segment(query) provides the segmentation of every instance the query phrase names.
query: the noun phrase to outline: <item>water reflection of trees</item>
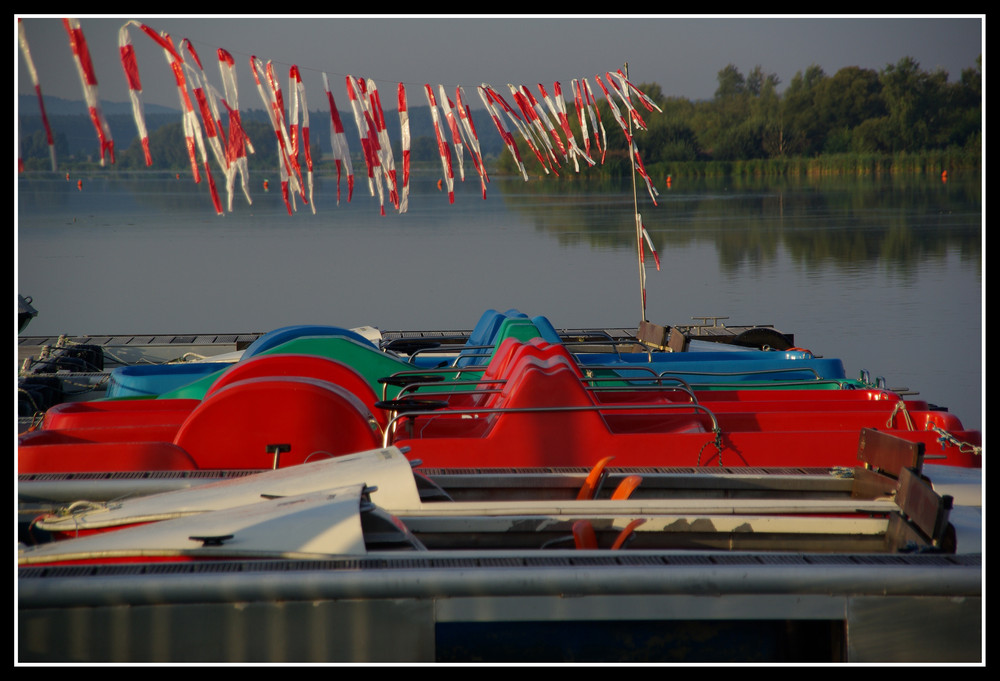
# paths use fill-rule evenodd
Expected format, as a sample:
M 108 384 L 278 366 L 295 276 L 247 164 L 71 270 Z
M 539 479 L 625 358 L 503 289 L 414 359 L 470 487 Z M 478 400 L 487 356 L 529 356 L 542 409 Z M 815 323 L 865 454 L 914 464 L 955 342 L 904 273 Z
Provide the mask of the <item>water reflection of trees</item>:
M 765 265 L 775 260 L 782 248 L 793 261 L 803 266 L 830 265 L 851 268 L 862 262 L 881 261 L 903 269 L 956 250 L 961 260 L 980 268 L 981 253 L 982 191 L 980 177 L 931 178 L 924 176 L 803 180 L 699 179 L 676 184 L 672 190 L 661 189 L 657 207 L 652 205 L 648 195 L 640 195 L 639 210 L 658 252 L 702 242 L 714 242 L 724 271 L 745 265 Z M 499 193 L 510 210 L 520 213 L 540 230 L 553 234 L 562 243 L 588 243 L 597 248 L 625 248 L 634 243 L 633 203 L 631 183 L 605 179 L 526 183 L 516 178 L 499 180 Z M 526 194 L 535 200 L 522 200 Z

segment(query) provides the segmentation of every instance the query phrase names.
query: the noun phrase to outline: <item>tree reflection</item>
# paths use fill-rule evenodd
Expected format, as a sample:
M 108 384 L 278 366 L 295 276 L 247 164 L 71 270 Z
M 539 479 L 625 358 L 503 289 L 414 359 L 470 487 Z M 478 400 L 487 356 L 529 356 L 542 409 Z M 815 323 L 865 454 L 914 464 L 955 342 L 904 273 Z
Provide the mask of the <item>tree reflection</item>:
M 658 251 L 702 241 L 714 241 L 724 272 L 743 266 L 764 266 L 774 262 L 782 248 L 794 262 L 804 267 L 827 265 L 850 268 L 862 263 L 884 262 L 902 271 L 957 250 L 961 260 L 981 270 L 982 189 L 979 175 L 943 179 L 924 176 L 796 179 L 700 178 L 675 182 L 671 190 L 661 191 L 657 206 L 640 193 L 639 211 Z M 630 182 L 611 179 L 579 179 L 525 183 L 516 178 L 499 178 L 497 193 L 507 207 L 566 244 L 586 242 L 597 248 L 634 248 L 633 200 Z

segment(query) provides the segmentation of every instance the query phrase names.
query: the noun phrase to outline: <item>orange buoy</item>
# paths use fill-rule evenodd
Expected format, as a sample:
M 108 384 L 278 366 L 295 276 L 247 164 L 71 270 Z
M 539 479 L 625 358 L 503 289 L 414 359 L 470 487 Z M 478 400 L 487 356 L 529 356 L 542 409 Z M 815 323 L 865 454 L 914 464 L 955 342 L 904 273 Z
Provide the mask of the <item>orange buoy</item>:
M 442 189 L 443 184 L 443 180 L 441 179 L 440 178 L 437 182 L 437 187 L 440 192 Z
M 77 189 L 82 191 L 82 180 L 78 180 L 77 186 L 79 188 Z
M 945 182 L 947 181 L 947 171 L 943 171 L 941 177 L 942 181 Z
M 263 187 L 264 191 L 268 191 L 269 189 L 269 182 L 268 180 L 264 180 L 263 183 Z

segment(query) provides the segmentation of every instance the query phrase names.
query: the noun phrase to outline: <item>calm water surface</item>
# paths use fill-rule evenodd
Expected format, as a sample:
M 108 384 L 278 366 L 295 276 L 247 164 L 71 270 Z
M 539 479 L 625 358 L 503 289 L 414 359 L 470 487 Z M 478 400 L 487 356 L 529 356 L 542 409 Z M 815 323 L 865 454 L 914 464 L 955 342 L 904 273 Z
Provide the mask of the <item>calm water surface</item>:
M 314 214 L 304 205 L 289 217 L 278 192 L 254 188 L 252 207 L 238 195 L 232 214 L 216 217 L 203 184 L 155 173 L 83 176 L 83 187 L 46 173 L 18 178 L 17 292 L 32 296 L 39 313 L 27 331 L 34 334 L 259 332 L 298 322 L 403 329 L 471 329 L 484 309 L 515 307 L 531 315 L 544 314 L 558 327 L 605 326 L 636 327 L 642 313 L 630 186 L 583 186 L 579 180 L 557 184 L 493 178 L 484 202 L 476 179 L 457 182 L 454 205 L 436 187 L 436 173 L 415 175 L 408 213 L 383 215 L 361 181 L 347 203 L 346 183 L 338 206 L 335 175 L 317 178 Z M 728 324 L 773 324 L 816 353 L 842 359 L 850 377 L 865 369 L 956 413 L 969 428 L 983 427 L 983 251 L 981 178 L 975 177 L 829 180 L 810 182 L 687 181 L 679 177 L 661 191 L 658 207 L 642 196 L 639 208 L 662 261 L 658 272 L 647 252 L 647 319 L 662 324 L 685 324 L 695 315 L 729 316 Z

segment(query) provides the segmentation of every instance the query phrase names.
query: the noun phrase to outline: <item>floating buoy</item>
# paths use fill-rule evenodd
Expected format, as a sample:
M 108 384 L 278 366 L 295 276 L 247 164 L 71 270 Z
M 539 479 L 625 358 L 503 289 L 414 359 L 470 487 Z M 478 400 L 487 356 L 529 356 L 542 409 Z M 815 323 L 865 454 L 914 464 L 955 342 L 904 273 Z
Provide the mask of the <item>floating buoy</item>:
M 437 187 L 439 191 L 441 191 L 443 186 L 443 180 L 441 179 L 440 178 L 437 182 Z
M 82 180 L 78 180 L 77 185 L 78 190 L 81 190 L 82 192 Z
M 175 179 L 180 179 L 180 176 L 178 172 L 176 175 L 175 173 Z
M 671 186 L 672 182 L 672 178 L 669 174 L 666 179 L 666 185 L 669 189 Z
M 268 191 L 269 189 L 269 182 L 268 180 L 264 180 L 263 183 L 263 187 L 264 191 Z
M 66 180 L 69 181 L 70 179 L 70 175 L 67 171 L 66 176 Z
M 947 181 L 947 171 L 943 171 L 941 177 L 942 181 L 945 182 Z

